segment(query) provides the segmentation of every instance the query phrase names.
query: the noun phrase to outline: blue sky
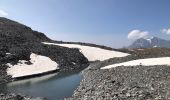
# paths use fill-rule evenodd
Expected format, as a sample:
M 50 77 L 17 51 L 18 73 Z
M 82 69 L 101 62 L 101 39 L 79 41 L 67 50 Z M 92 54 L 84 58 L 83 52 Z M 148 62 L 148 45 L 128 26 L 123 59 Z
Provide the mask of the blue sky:
M 129 45 L 133 41 L 138 38 L 148 36 L 157 36 L 166 39 L 170 39 L 170 0 L 0 0 L 0 15 L 19 22 L 24 24 L 30 27 L 35 30 L 45 33 L 49 37 L 56 40 L 88 42 L 93 43 L 105 45 L 117 48 Z

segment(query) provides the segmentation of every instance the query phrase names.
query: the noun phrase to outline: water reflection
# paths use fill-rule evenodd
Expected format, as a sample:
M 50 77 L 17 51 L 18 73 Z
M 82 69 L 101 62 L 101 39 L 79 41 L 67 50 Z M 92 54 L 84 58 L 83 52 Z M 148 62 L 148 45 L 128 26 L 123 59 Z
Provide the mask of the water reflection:
M 51 78 L 56 76 L 58 73 L 55 73 L 51 74 L 39 77 L 27 79 L 20 80 L 12 82 L 7 84 L 9 86 L 13 86 L 14 84 L 14 86 L 18 85 L 27 84 L 36 84 L 47 81 Z
M 28 79 L 21 80 L 5 84 L 0 85 L 0 92 L 11 92 L 22 93 L 27 95 L 36 96 L 44 96 L 48 98 L 50 100 L 58 100 L 65 98 L 63 97 L 68 97 L 72 95 L 75 89 L 76 89 L 80 82 L 82 78 L 82 74 L 81 76 L 80 72 L 74 72 L 72 73 L 56 73 L 39 77 Z

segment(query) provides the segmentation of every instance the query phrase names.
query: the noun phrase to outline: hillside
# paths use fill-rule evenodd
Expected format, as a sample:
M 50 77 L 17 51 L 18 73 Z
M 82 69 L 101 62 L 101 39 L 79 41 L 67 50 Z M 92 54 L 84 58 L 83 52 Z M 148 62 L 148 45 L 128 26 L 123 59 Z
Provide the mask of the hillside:
M 20 44 L 28 42 L 37 42 L 43 41 L 47 41 L 51 40 L 42 33 L 35 31 L 28 27 L 24 25 L 14 21 L 1 17 L 0 20 L 0 38 L 1 44 L 5 43 L 10 44 L 15 44 L 19 43 Z
M 79 70 L 84 68 L 88 66 L 88 61 L 87 59 L 78 49 L 74 48 L 68 48 L 59 46 L 45 45 L 40 42 L 46 41 L 50 42 L 51 40 L 42 33 L 35 31 L 28 27 L 24 25 L 14 21 L 4 18 L 0 17 L 0 65 L 1 69 L 0 73 L 1 75 L 0 80 L 5 80 L 6 78 L 4 79 L 5 76 L 3 76 L 5 72 L 4 72 L 8 67 L 7 63 L 8 64 L 9 63 L 12 65 L 16 65 L 22 60 L 30 65 L 31 65 L 30 60 L 30 56 L 33 52 L 34 53 L 37 55 L 45 56 L 50 58 L 51 60 L 56 62 L 58 65 L 59 69 L 62 71 L 70 71 L 75 69 Z
M 52 40 L 49 38 L 44 34 L 40 32 L 35 31 L 28 27 L 24 25 L 14 21 L 10 20 L 9 19 L 0 17 L 0 66 L 1 68 L 0 72 L 1 76 L 0 79 L 1 81 L 5 81 L 10 80 L 11 77 L 16 78 L 41 74 L 55 71 L 56 70 L 65 71 L 80 70 L 85 68 L 89 65 L 89 61 L 93 61 L 104 60 L 116 57 L 123 57 L 129 55 L 130 51 L 129 51 L 125 49 L 120 50 L 94 44 L 77 42 L 65 42 L 54 40 Z M 56 45 L 51 45 L 51 44 L 55 44 Z M 127 53 L 122 53 L 125 52 Z

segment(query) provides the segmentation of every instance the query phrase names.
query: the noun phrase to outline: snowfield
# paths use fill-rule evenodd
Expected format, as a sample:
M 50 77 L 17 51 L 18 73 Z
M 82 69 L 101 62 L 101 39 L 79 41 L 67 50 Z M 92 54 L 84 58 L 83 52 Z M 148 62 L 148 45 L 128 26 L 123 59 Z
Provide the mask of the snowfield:
M 121 66 L 134 66 L 141 65 L 146 66 L 161 65 L 170 65 L 170 57 L 161 57 L 159 58 L 153 58 L 141 59 L 129 61 L 121 63 L 111 65 L 100 68 L 103 69 L 107 69 L 116 67 Z
M 53 43 L 43 42 L 43 44 L 51 45 L 55 45 L 71 48 L 79 48 L 81 53 L 90 61 L 94 61 L 98 60 L 102 61 L 110 58 L 119 57 L 124 57 L 129 55 L 128 53 L 124 53 L 116 51 L 103 49 L 95 47 L 85 46 L 80 45 L 76 44 L 63 44 Z
M 33 53 L 30 56 L 31 60 L 30 58 L 30 62 L 33 63 L 29 65 L 24 62 L 28 62 L 24 60 L 19 60 L 18 64 L 16 65 L 11 65 L 10 63 L 6 64 L 10 67 L 7 70 L 7 74 L 12 76 L 12 78 L 16 78 L 26 76 L 32 75 L 39 74 L 46 72 L 53 71 L 57 69 L 59 69 L 58 66 L 58 64 L 50 59 L 50 58 L 45 56 L 37 55 Z

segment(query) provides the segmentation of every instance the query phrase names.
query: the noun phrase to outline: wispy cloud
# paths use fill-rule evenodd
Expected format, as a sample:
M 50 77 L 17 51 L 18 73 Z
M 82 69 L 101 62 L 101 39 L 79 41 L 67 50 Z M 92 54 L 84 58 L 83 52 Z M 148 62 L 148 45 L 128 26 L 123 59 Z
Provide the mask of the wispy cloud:
M 132 39 L 133 40 L 145 37 L 149 36 L 149 32 L 145 31 L 141 31 L 137 29 L 136 30 L 132 30 L 132 31 L 128 33 L 128 39 Z
M 8 13 L 1 9 L 0 10 L 0 17 L 4 17 L 8 16 Z
M 161 32 L 166 34 L 170 35 L 170 28 L 168 29 L 162 29 Z

